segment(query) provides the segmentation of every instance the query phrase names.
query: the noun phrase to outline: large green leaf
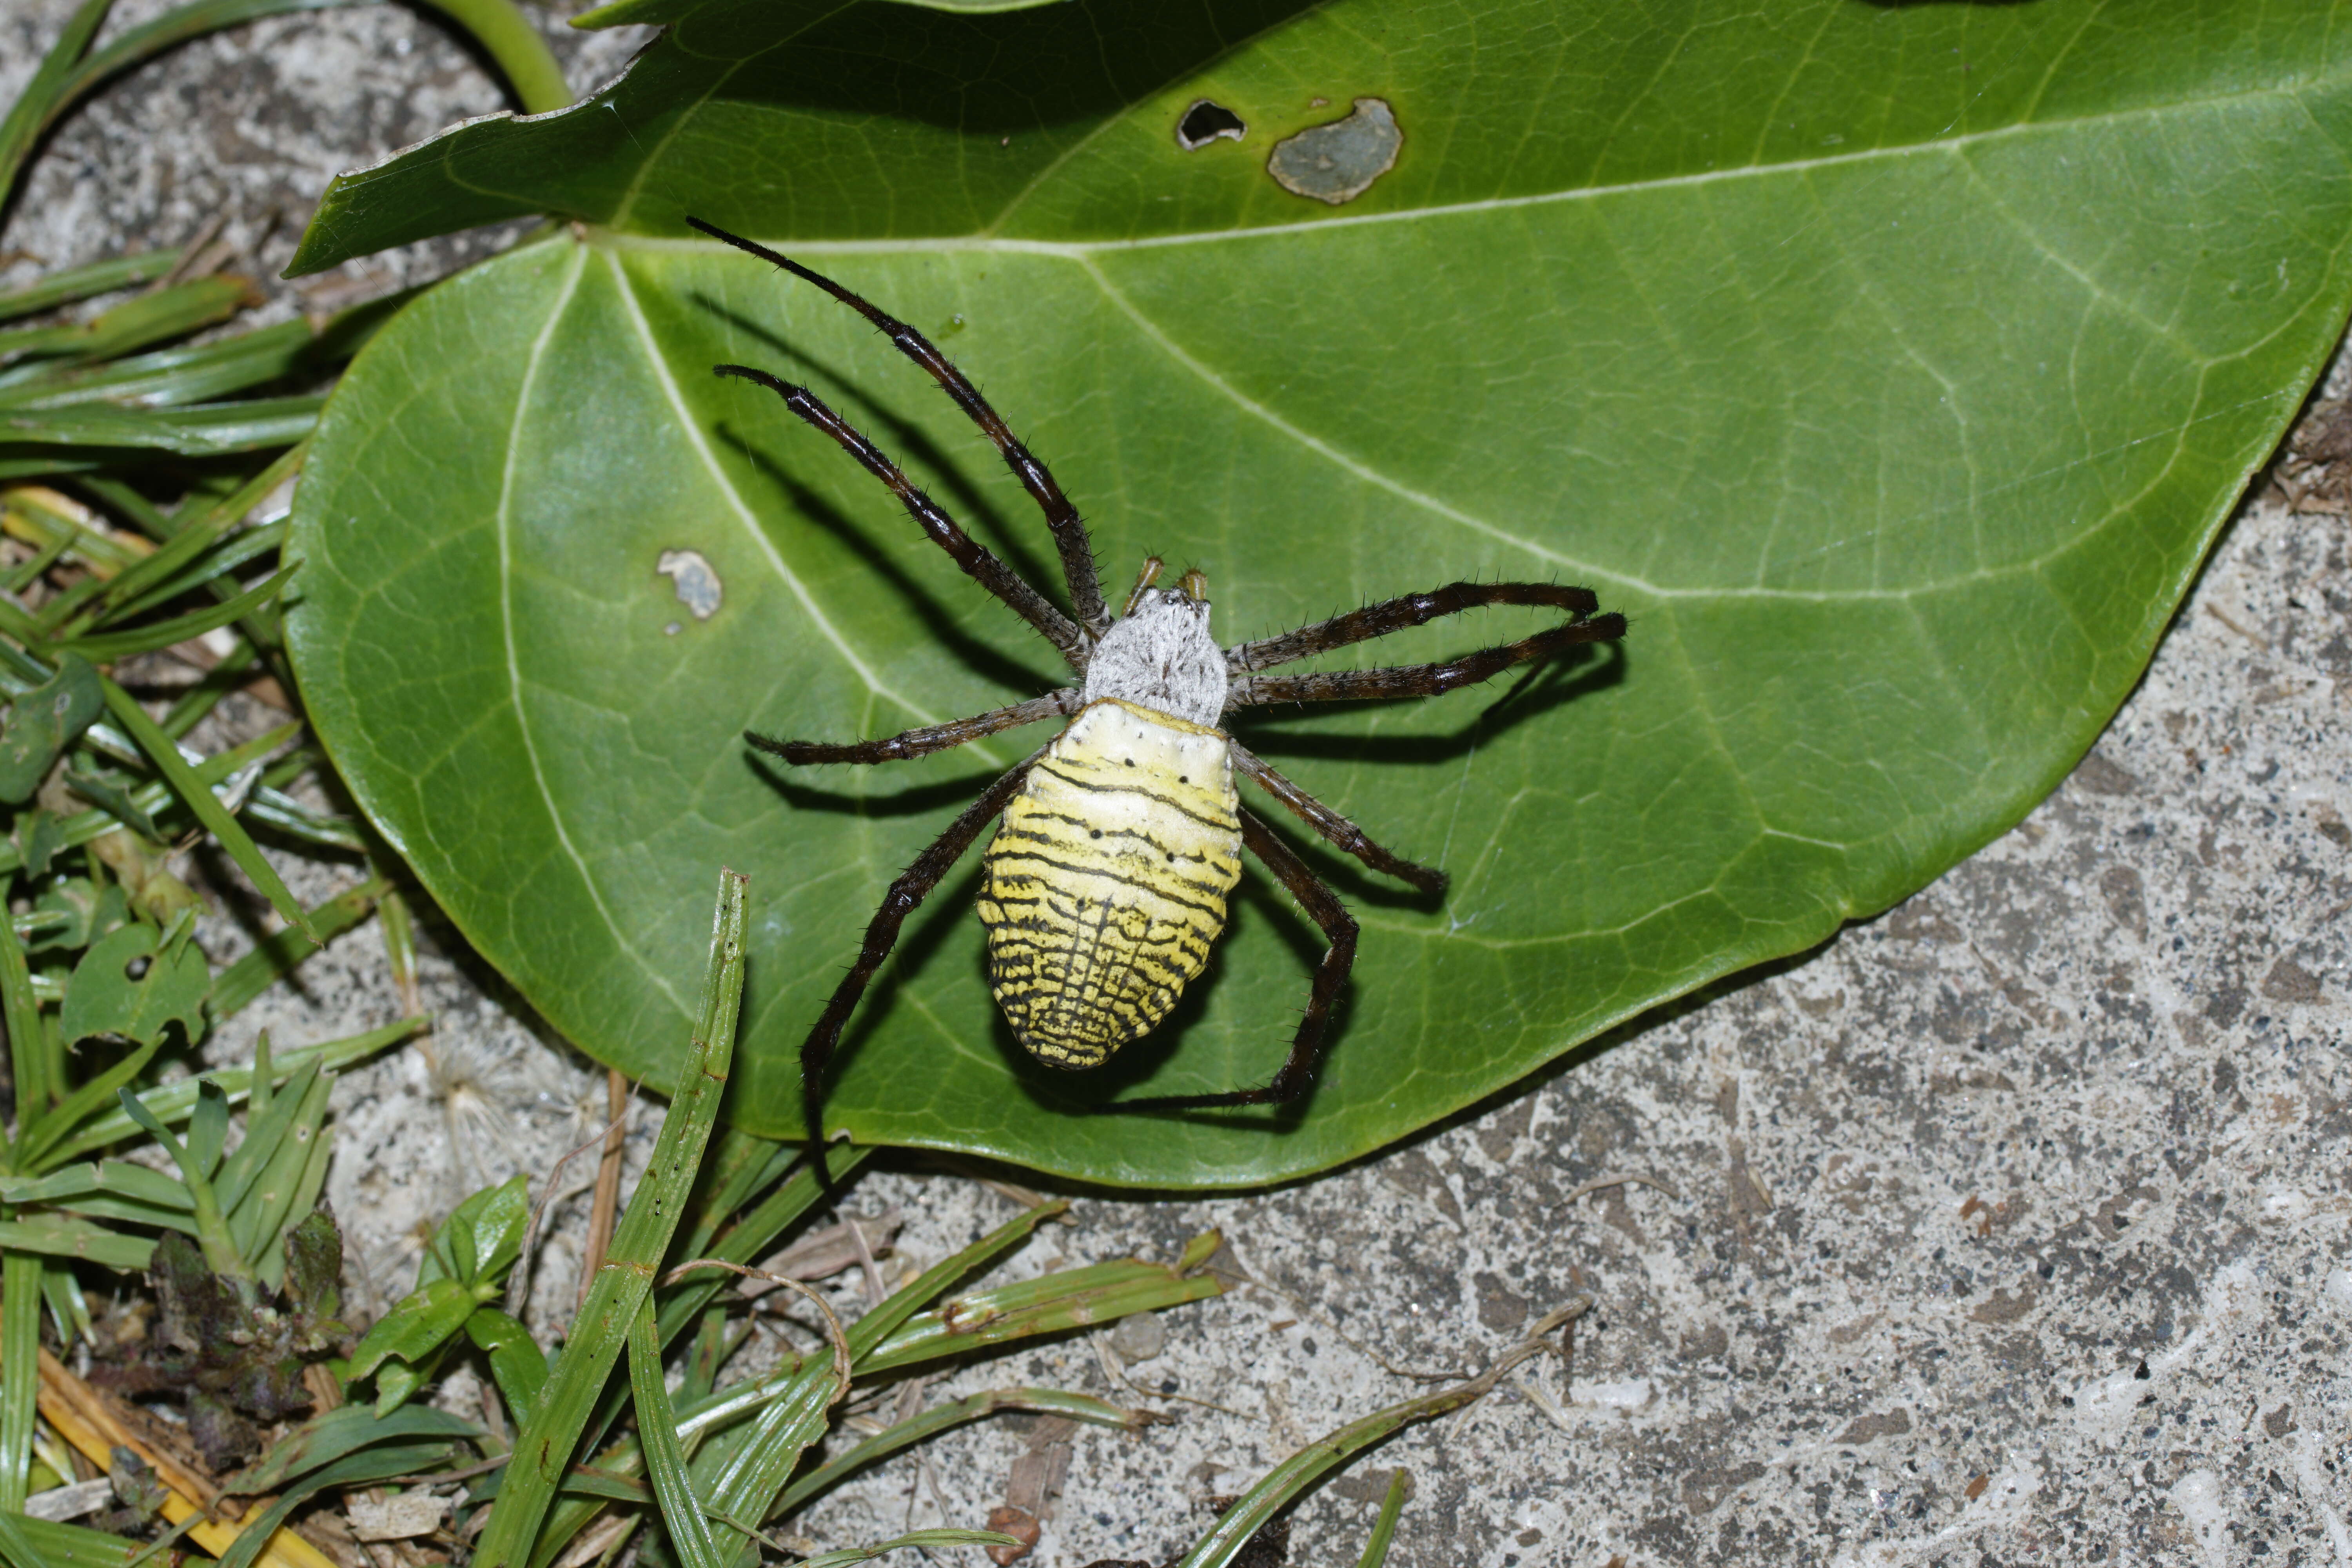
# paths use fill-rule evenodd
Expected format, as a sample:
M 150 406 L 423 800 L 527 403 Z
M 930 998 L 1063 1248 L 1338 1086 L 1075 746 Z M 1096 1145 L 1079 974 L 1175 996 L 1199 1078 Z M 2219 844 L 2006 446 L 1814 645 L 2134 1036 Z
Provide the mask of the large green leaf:
M 1100 1181 L 1174 1185 L 1256 1183 L 1325 1166 L 1427 1124 L 1650 1005 L 1888 905 L 2015 821 L 2074 763 L 2130 686 L 2234 498 L 2313 378 L 2347 312 L 2352 91 L 2344 5 L 2179 0 L 2121 18 L 2098 0 L 1995 6 L 1584 0 L 1469 9 L 1342 0 L 1304 13 L 1121 2 L 968 18 L 866 5 L 826 14 L 766 1 L 692 10 L 614 93 L 561 117 L 474 126 L 373 174 L 392 226 L 449 222 L 425 175 L 622 224 L 524 247 L 435 290 L 373 342 L 330 404 L 296 508 L 304 599 L 289 626 L 316 725 L 368 810 L 472 940 L 565 1032 L 602 1058 L 664 1083 L 686 1033 L 694 907 L 716 862 L 752 873 L 751 976 L 732 1113 L 761 1131 L 795 1132 L 796 1052 L 889 878 L 1041 730 L 877 771 L 771 772 L 738 731 L 845 739 L 990 708 L 1057 683 L 1053 654 L 958 574 L 844 454 L 713 363 L 742 360 L 814 383 L 1013 563 L 1044 580 L 1053 557 L 1026 500 L 925 380 L 837 305 L 739 255 L 667 237 L 688 209 L 793 247 L 940 338 L 1057 468 L 1117 579 L 1151 552 L 1205 570 L 1229 639 L 1461 577 L 1579 580 L 1633 620 L 1621 656 L 1433 702 L 1245 718 L 1248 743 L 1395 849 L 1454 873 L 1444 907 L 1427 908 L 1290 831 L 1364 921 L 1361 957 L 1330 1064 L 1303 1116 L 1087 1117 L 1074 1103 L 1263 1082 L 1283 1055 L 1320 940 L 1254 872 L 1216 967 L 1171 1025 L 1097 1075 L 1049 1075 L 1023 1062 L 984 992 L 968 866 L 941 889 L 853 1026 L 828 1114 L 860 1138 L 978 1151 Z M 1389 101 L 1406 138 L 1395 169 L 1339 208 L 1289 195 L 1264 172 L 1273 141 L 1370 94 Z M 1423 658 L 1533 629 L 1514 611 L 1392 638 L 1367 657 Z M 1172 127 L 1204 95 L 1247 121 L 1247 137 L 1182 152 Z M 657 569 L 667 551 L 707 560 L 724 598 L 699 620 Z

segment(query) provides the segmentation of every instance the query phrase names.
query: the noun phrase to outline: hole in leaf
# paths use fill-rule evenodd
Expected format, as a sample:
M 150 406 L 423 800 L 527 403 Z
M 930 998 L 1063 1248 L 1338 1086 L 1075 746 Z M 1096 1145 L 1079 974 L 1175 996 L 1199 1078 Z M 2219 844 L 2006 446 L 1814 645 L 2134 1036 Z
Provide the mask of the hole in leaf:
M 1246 123 L 1231 110 L 1207 99 L 1195 100 L 1186 110 L 1176 128 L 1176 139 L 1181 148 L 1188 152 L 1201 150 L 1220 138 L 1240 142 L 1246 133 Z
M 134 983 L 143 980 L 151 969 L 152 962 L 152 955 L 142 954 L 129 961 L 124 967 L 125 978 Z

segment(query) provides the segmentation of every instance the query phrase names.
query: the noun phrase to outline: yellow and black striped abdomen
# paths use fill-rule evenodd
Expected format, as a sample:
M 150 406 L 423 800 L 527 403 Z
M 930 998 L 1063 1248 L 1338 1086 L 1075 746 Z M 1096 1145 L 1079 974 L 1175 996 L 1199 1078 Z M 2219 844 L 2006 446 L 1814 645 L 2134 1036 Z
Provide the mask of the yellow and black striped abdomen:
M 1160 1022 L 1203 968 L 1228 917 L 1227 896 L 1240 877 L 1240 832 L 1228 742 L 1223 732 L 1114 699 L 1092 703 L 1077 715 L 1033 769 L 985 855 L 978 913 L 986 931 L 992 991 L 1024 1047 L 1047 1063 L 1073 1068 L 1093 1067 Z

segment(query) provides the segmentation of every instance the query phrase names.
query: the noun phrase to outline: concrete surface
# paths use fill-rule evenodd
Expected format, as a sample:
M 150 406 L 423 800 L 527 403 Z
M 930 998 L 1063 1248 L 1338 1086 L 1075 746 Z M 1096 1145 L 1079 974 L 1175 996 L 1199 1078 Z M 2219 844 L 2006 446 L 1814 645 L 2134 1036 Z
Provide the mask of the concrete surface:
M 1139 1250 L 1168 1258 L 1194 1229 L 1222 1226 L 1253 1287 L 1163 1318 L 1164 1346 L 1130 1334 L 1127 1373 L 1179 1419 L 1139 1438 L 1083 1430 L 1035 1563 L 1171 1555 L 1207 1522 L 1201 1497 L 1235 1489 L 1307 1438 L 1424 1388 L 1399 1373 L 1479 1367 L 1553 1303 L 1592 1292 L 1569 1367 L 1546 1358 L 1479 1407 L 1409 1433 L 1300 1510 L 1294 1562 L 1352 1563 L 1373 1511 L 1378 1467 L 1406 1466 L 1417 1488 L 1391 1562 L 1407 1564 L 2149 1564 L 2352 1567 L 2352 1081 L 2345 911 L 2352 900 L 2352 751 L 2342 728 L 2352 676 L 2347 521 L 2253 505 L 2239 516 L 2142 686 L 2084 766 L 2021 828 L 1885 918 L 1651 1022 L 1470 1119 L 1325 1180 L 1274 1193 L 1186 1204 L 1086 1199 L 1013 1261 L 1013 1275 Z M 293 17 L 241 29 L 127 80 L 56 141 L 4 241 L 60 263 L 182 236 L 215 210 L 267 260 L 281 258 L 326 174 L 497 102 L 490 84 L 418 14 L 387 7 Z M 456 1194 L 519 1168 L 538 1173 L 602 1120 L 602 1080 L 554 1048 L 476 967 L 436 958 L 426 966 L 435 1041 L 345 1078 L 333 1204 L 355 1239 L 354 1293 L 381 1303 L 407 1286 L 420 1227 Z M 1038 1431 L 1000 1419 L 889 1464 L 794 1526 L 830 1546 L 985 1518 Z M 282 1046 L 351 1032 L 397 1014 L 373 927 L 343 940 L 209 1047 L 226 1059 L 266 1023 Z M 899 1258 L 928 1263 L 1015 1211 L 982 1184 L 908 1163 L 862 1181 L 856 1206 L 904 1209 Z M 928 1394 L 1040 1382 L 1122 1397 L 1109 1330 L 960 1373 Z M 0 20 L 0 91 L 12 91 L 65 0 L 18 0 Z M 539 1274 L 534 1310 L 554 1321 L 576 1268 L 576 1200 Z M 356 267 L 363 288 L 445 266 L 487 243 L 476 238 Z M 310 897 L 352 879 L 349 868 L 296 868 Z M 245 940 L 226 918 L 206 931 L 217 957 Z M 572 61 L 584 80 L 626 48 Z

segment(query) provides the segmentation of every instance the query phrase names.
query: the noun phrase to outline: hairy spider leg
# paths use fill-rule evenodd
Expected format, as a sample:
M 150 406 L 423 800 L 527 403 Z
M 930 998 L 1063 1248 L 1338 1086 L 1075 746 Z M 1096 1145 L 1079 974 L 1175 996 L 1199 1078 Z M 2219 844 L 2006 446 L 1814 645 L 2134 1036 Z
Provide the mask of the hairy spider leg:
M 1582 622 L 1599 607 L 1593 591 L 1580 586 L 1514 582 L 1485 584 L 1457 581 L 1434 590 L 1400 596 L 1274 637 L 1238 644 L 1225 650 L 1229 670 L 1239 676 L 1384 636 L 1475 608 L 1506 605 L 1555 608 L 1567 612 L 1572 622 Z
M 777 394 L 795 415 L 832 438 L 897 495 L 906 510 L 971 578 L 1013 610 L 1057 649 L 1076 670 L 1085 671 L 1088 648 L 1083 633 L 1055 606 L 1000 559 L 972 539 L 882 452 L 809 390 L 755 368 L 724 363 L 713 369 L 719 377 L 749 380 Z
M 856 310 L 887 336 L 899 351 L 928 373 L 993 443 L 1013 474 L 1042 510 L 1060 558 L 1077 621 L 1097 637 L 1109 626 L 1089 536 L 1078 513 L 1045 465 L 1020 442 L 975 385 L 919 331 L 893 317 L 839 283 L 766 247 L 689 216 L 688 226 L 815 285 Z
M 840 743 L 782 741 L 745 731 L 745 740 L 756 749 L 796 766 L 833 763 L 877 764 L 922 756 L 1048 718 L 1076 714 L 1083 704 L 1077 688 L 1064 688 L 1040 697 L 940 725 L 915 728 L 887 738 Z
M 1149 1097 L 1107 1102 L 1088 1109 L 1097 1112 L 1194 1109 L 1289 1102 L 1303 1096 L 1312 1085 L 1327 1050 L 1328 1014 L 1353 965 L 1359 928 L 1334 893 L 1262 820 L 1244 809 L 1238 812 L 1244 846 L 1265 864 L 1324 932 L 1328 945 L 1314 974 L 1308 1003 L 1285 1063 L 1270 1082 L 1259 1088 L 1208 1094 Z
M 829 1171 L 821 1114 L 824 1082 L 844 1028 L 873 977 L 894 947 L 903 923 L 976 841 L 983 828 L 1004 809 L 1045 751 L 1041 749 L 992 782 L 892 884 L 870 921 L 857 958 L 835 992 L 802 1047 L 804 1121 L 815 1170 L 829 1205 L 836 1197 Z
M 1451 880 L 1444 871 L 1404 859 L 1377 844 L 1349 819 L 1327 805 L 1248 751 L 1240 742 L 1228 740 L 1234 768 L 1261 785 L 1329 843 L 1361 860 L 1371 868 L 1400 879 L 1431 898 L 1443 896 Z
M 1555 626 L 1512 643 L 1483 649 L 1447 662 L 1286 676 L 1245 675 L 1234 680 L 1227 698 L 1228 708 L 1305 702 L 1435 696 L 1486 680 L 1506 668 L 1550 658 L 1572 646 L 1615 640 L 1624 636 L 1625 625 L 1622 616 L 1613 613 Z

